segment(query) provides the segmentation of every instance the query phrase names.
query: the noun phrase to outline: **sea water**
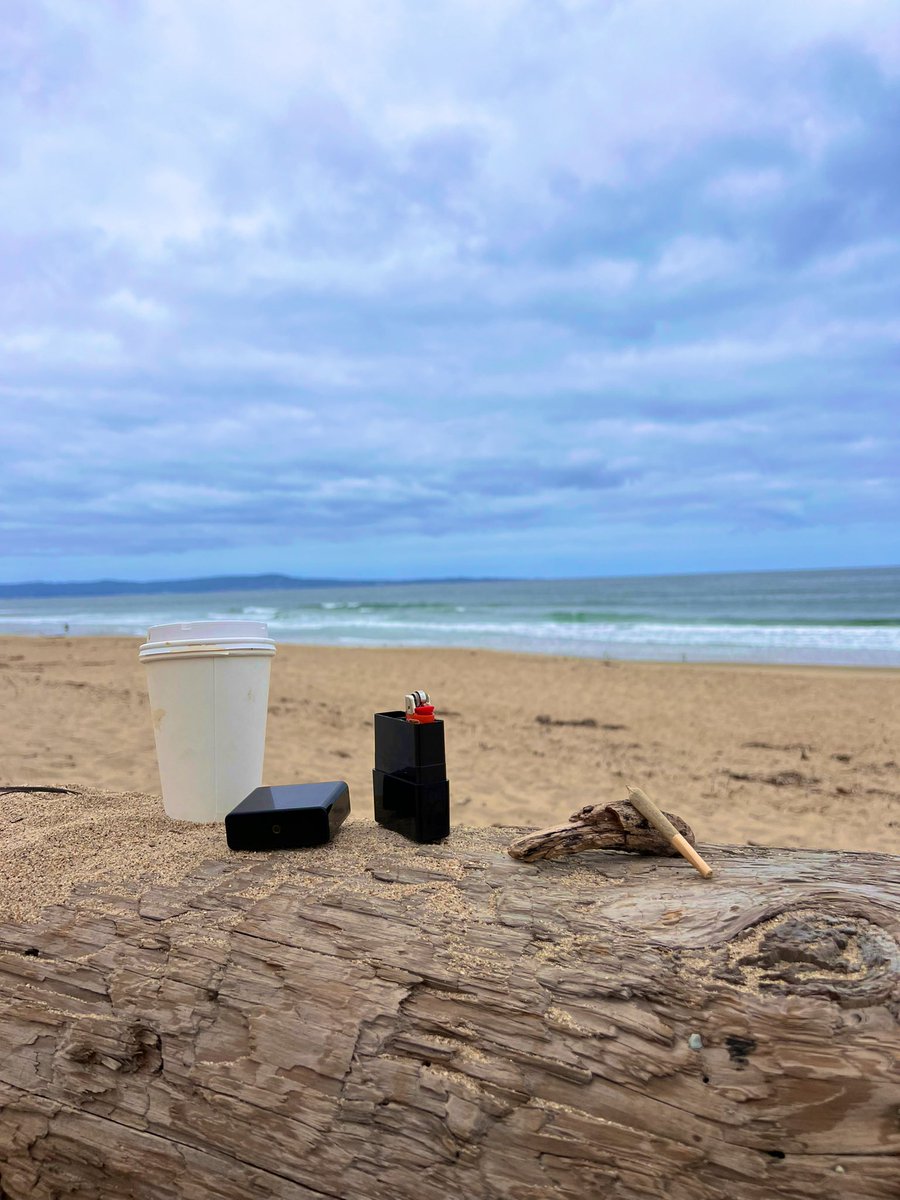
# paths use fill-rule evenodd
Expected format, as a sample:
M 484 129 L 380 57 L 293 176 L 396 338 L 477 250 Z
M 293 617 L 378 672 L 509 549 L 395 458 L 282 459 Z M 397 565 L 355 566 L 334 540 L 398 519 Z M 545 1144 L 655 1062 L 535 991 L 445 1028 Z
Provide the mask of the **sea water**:
M 148 626 L 176 621 L 249 617 L 267 621 L 271 636 L 282 642 L 367 646 L 436 646 L 480 648 L 628 659 L 900 666 L 900 567 L 854 570 L 744 573 L 562 580 L 431 582 L 335 586 L 234 592 L 0 600 L 0 633 L 63 635 L 117 634 L 143 637 Z

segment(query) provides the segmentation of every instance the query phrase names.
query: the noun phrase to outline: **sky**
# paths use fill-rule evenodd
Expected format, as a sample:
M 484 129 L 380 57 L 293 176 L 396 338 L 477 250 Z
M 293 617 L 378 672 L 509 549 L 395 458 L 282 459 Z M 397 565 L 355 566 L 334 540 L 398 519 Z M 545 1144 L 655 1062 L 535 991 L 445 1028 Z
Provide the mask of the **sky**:
M 4 0 L 0 19 L 0 579 L 163 578 L 270 571 L 356 579 L 472 575 L 568 576 L 900 563 L 900 7 L 895 0 L 125 0 Z

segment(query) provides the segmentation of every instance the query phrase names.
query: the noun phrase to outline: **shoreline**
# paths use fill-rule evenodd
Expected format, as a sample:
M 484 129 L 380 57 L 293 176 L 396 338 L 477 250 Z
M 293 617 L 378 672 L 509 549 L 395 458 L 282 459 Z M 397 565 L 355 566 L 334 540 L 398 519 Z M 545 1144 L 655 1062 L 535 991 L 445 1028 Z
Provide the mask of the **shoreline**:
M 372 713 L 398 707 L 406 691 L 425 686 L 445 720 L 453 824 L 534 827 L 562 823 L 582 805 L 624 798 L 625 781 L 640 785 L 664 808 L 690 823 L 699 842 L 900 852 L 900 733 L 894 715 L 900 706 L 900 669 L 887 667 L 610 660 L 493 650 L 314 646 L 280 642 L 272 664 L 264 782 L 273 784 L 344 778 L 350 786 L 354 817 L 372 816 Z M 0 716 L 5 732 L 0 784 L 63 785 L 158 794 L 159 786 L 145 678 L 137 654 L 140 638 L 0 635 Z

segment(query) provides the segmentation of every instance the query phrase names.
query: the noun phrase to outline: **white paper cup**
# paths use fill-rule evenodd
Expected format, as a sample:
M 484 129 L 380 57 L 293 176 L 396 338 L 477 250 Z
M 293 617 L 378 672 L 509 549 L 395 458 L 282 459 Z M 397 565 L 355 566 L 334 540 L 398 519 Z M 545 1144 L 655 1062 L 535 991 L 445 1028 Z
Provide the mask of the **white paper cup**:
M 263 621 L 217 621 L 164 625 L 151 628 L 138 654 L 146 669 L 164 808 L 169 818 L 195 822 L 219 821 L 262 782 L 270 667 L 275 648 Z

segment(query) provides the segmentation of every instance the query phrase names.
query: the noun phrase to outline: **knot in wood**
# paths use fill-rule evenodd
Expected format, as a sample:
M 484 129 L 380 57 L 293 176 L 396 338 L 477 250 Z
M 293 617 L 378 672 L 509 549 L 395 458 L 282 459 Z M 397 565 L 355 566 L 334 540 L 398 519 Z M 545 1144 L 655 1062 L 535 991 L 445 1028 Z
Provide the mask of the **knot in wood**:
M 724 948 L 727 965 L 716 973 L 719 977 L 763 990 L 782 990 L 797 994 L 826 997 L 838 1001 L 844 1008 L 865 1007 L 884 1002 L 890 995 L 900 970 L 900 948 L 895 938 L 888 930 L 859 914 L 823 912 L 819 910 L 803 908 L 780 913 L 746 931 Z
M 161 1038 L 158 1032 L 140 1023 L 91 1019 L 73 1023 L 60 1045 L 60 1061 L 88 1068 L 101 1064 L 111 1071 L 124 1074 L 147 1073 L 157 1074 L 162 1065 Z

